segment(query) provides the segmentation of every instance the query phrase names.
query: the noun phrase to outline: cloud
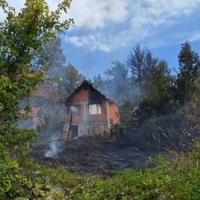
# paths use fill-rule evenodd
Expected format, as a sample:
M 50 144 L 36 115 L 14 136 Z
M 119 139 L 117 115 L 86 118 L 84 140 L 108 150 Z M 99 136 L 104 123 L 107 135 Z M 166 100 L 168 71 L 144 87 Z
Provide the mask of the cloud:
M 83 47 L 91 50 L 92 51 L 98 50 L 108 52 L 129 44 L 131 42 L 139 42 L 156 33 L 159 28 L 162 29 L 166 27 L 174 26 L 177 24 L 181 23 L 181 19 L 189 17 L 199 10 L 200 6 L 200 0 L 120 0 L 116 1 L 112 0 L 74 0 L 70 12 L 71 16 L 75 19 L 76 27 L 76 31 L 75 31 L 66 37 L 66 41 L 71 43 L 79 47 Z M 164 41 L 160 41 L 159 44 L 164 43 Z
M 128 14 L 127 9 L 131 1 L 132 0 L 117 0 L 119 1 L 113 0 L 73 0 L 71 5 L 70 14 L 74 19 L 77 27 L 79 28 L 90 29 L 102 28 L 110 24 L 111 23 L 120 23 L 126 20 L 128 16 Z
M 200 8 L 200 0 L 73 0 L 69 12 L 68 16 L 73 17 L 75 21 L 75 26 L 66 36 L 65 41 L 79 47 L 85 48 L 90 51 L 94 51 L 99 50 L 99 51 L 108 52 L 116 50 L 122 47 L 127 46 L 131 43 L 137 43 L 146 40 L 154 35 L 159 39 L 159 45 L 166 43 L 165 39 L 160 34 L 161 31 L 167 27 L 172 28 L 182 23 L 181 19 L 186 19 L 198 13 Z M 25 0 L 7 0 L 18 11 L 24 4 Z M 200 40 L 198 30 L 191 35 L 187 35 L 187 29 L 185 35 L 192 41 Z M 48 3 L 51 9 L 55 9 L 62 0 L 47 0 Z M 178 40 L 184 33 L 180 31 L 177 35 Z M 0 19 L 2 19 L 2 14 L 0 14 Z
M 183 41 L 189 40 L 190 42 L 194 42 L 200 40 L 200 30 L 195 30 L 187 32 L 177 35 L 178 40 L 179 38 L 180 43 L 185 42 Z
M 113 35 L 112 39 L 108 40 L 108 38 L 104 35 L 106 34 L 97 33 L 95 34 L 88 34 L 84 36 L 76 36 L 66 37 L 64 41 L 69 42 L 73 44 L 78 47 L 82 47 L 86 49 L 88 51 L 94 51 L 99 50 L 105 52 L 109 52 L 113 50 L 116 50 L 118 46 L 125 46 L 125 42 L 123 45 L 123 39 L 124 37 L 119 38 L 119 35 L 116 36 L 116 37 Z M 112 45 L 115 44 L 115 46 Z
M 95 36 L 90 34 L 90 35 L 80 37 L 76 36 L 74 36 L 66 38 L 66 41 L 71 43 L 77 46 L 78 47 L 83 47 L 87 50 L 91 51 L 100 50 L 105 52 L 109 52 L 111 51 L 110 46 L 107 42 L 103 35 L 95 35 Z

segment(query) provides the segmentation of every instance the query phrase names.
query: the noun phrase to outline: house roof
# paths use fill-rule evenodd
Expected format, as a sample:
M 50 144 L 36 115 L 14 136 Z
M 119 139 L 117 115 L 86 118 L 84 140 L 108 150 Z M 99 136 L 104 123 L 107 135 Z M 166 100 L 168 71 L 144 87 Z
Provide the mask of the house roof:
M 71 99 L 74 94 L 78 92 L 82 89 L 85 88 L 89 88 L 94 91 L 101 96 L 111 103 L 114 104 L 116 104 L 113 100 L 107 97 L 98 90 L 95 88 L 94 87 L 89 81 L 85 80 L 86 81 L 83 81 L 79 87 L 75 89 L 73 93 L 67 98 L 66 103 Z

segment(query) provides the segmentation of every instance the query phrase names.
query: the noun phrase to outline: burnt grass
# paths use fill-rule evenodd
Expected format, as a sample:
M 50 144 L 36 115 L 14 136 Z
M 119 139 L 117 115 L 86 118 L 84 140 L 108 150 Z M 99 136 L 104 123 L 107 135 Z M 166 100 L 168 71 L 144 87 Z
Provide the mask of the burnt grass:
M 46 152 L 50 149 L 50 144 L 36 146 L 32 152 L 32 156 L 36 159 L 41 163 L 53 167 L 65 169 L 71 172 L 77 173 L 82 175 L 87 174 L 97 175 L 104 176 L 110 176 L 117 171 L 121 170 L 130 169 L 142 170 L 148 168 L 155 166 L 155 162 L 151 160 L 161 154 L 164 155 L 168 154 L 164 151 L 159 149 L 153 148 L 144 149 L 139 149 L 131 145 L 126 144 L 126 142 L 113 141 L 108 139 L 96 138 L 81 138 L 74 140 L 69 143 L 65 143 L 61 140 L 58 145 L 59 146 L 57 154 L 51 157 L 44 156 Z

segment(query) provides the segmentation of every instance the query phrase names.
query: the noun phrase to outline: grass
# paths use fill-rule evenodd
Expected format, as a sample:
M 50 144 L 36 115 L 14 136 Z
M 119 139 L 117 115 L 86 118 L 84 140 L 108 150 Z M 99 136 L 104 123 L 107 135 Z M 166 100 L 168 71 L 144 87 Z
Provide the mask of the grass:
M 98 177 L 92 176 L 81 176 L 70 173 L 62 169 L 55 169 L 48 167 L 29 162 L 27 167 L 32 170 L 28 172 L 29 178 L 33 184 L 26 193 L 22 194 L 20 199 L 41 199 L 86 200 L 200 200 L 200 141 L 195 143 L 195 144 L 191 152 L 184 154 L 174 154 L 174 159 L 170 162 L 161 157 L 157 157 L 157 167 L 153 169 L 147 169 L 143 171 L 138 171 L 129 169 L 121 172 L 117 172 L 114 176 L 108 179 L 104 180 Z
M 173 161 L 167 161 L 162 157 L 158 157 L 156 167 L 152 169 L 147 169 L 142 171 L 130 169 L 124 171 L 116 172 L 111 178 L 105 179 L 95 176 L 82 176 L 71 173 L 63 169 L 53 168 L 37 164 L 34 160 L 24 160 L 23 165 L 20 166 L 15 163 L 9 163 L 9 168 L 8 173 L 5 171 L 0 171 L 0 174 L 4 180 L 3 184 L 0 182 L 0 199 L 32 200 L 47 200 L 51 199 L 60 200 L 200 200 L 200 141 L 196 141 L 191 152 L 185 153 L 173 153 Z

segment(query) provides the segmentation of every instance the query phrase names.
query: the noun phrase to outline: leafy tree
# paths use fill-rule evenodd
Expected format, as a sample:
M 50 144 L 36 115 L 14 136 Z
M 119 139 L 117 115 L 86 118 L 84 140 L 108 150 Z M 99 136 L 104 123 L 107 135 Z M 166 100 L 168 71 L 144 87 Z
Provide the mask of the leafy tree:
M 169 70 L 168 65 L 165 60 L 161 60 L 158 64 L 158 65 L 153 68 L 152 68 L 150 81 L 148 89 L 144 99 L 143 98 L 142 103 L 146 102 L 144 107 L 149 107 L 149 106 L 154 109 L 157 113 L 162 114 L 172 111 L 173 106 L 172 106 L 174 95 L 174 79 L 170 74 Z
M 183 104 L 189 100 L 194 92 L 196 88 L 195 87 L 195 80 L 199 77 L 200 69 L 200 62 L 198 54 L 192 50 L 191 44 L 188 42 L 185 43 L 181 45 L 181 50 L 179 54 L 179 72 L 177 78 L 177 83 L 176 81 L 177 87 L 177 91 L 178 97 L 177 97 L 180 103 Z
M 6 19 L 0 23 L 0 104 L 0 199 L 6 199 L 15 198 L 22 190 L 22 181 L 26 179 L 22 174 L 16 174 L 20 172 L 20 161 L 26 155 L 25 153 L 30 145 L 32 140 L 35 136 L 33 132 L 28 130 L 22 130 L 18 129 L 18 121 L 23 115 L 18 105 L 18 100 L 30 94 L 32 90 L 39 82 L 43 80 L 43 73 L 42 69 L 32 72 L 33 56 L 36 50 L 42 51 L 47 43 L 56 37 L 57 34 L 62 32 L 67 29 L 72 24 L 73 20 L 71 19 L 67 19 L 62 22 L 60 18 L 62 13 L 67 13 L 71 0 L 65 0 L 61 2 L 56 10 L 51 13 L 45 0 L 26 0 L 24 8 L 18 13 L 16 13 L 14 8 L 10 7 L 5 0 L 0 0 L 0 7 L 6 15 Z

